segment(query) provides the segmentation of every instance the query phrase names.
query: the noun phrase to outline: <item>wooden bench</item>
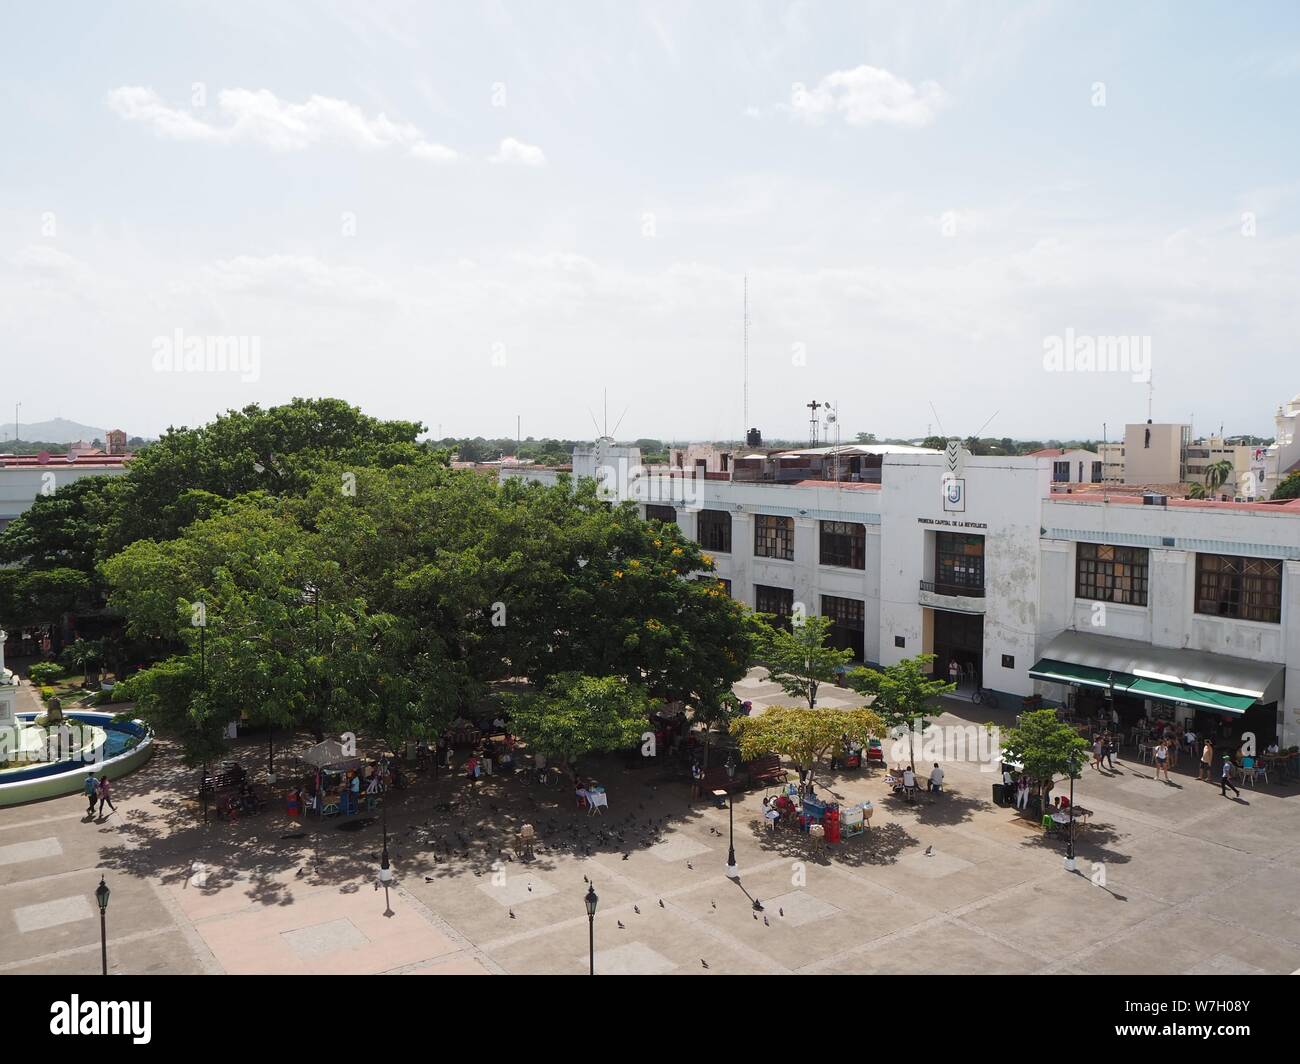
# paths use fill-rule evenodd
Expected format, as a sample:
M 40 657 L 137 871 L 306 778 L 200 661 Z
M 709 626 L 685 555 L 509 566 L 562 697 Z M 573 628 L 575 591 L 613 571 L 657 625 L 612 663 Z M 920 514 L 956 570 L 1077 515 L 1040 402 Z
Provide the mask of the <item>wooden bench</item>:
M 202 778 L 199 790 L 200 796 L 210 795 L 219 790 L 240 786 L 247 774 L 241 765 L 235 765 L 216 774 Z
M 768 785 L 777 783 L 784 784 L 787 780 L 787 773 L 781 762 L 780 754 L 770 754 L 748 761 L 744 766 L 751 785 L 758 784 Z
M 747 785 L 747 775 L 743 768 L 737 771 L 734 778 L 729 775 L 725 767 L 719 766 L 705 771 L 702 779 L 693 781 L 692 797 L 711 796 L 715 790 L 723 790 L 729 793 L 745 790 Z

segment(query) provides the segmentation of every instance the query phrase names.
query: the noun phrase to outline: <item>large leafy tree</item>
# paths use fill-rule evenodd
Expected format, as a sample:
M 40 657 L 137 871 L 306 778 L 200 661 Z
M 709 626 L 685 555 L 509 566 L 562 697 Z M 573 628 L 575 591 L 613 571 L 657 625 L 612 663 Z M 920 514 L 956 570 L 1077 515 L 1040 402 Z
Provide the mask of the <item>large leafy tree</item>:
M 956 684 L 931 678 L 934 654 L 921 654 L 878 669 L 863 667 L 850 671 L 845 679 L 848 685 L 859 692 L 873 697 L 872 707 L 884 720 L 890 731 L 911 728 L 913 740 L 924 731 L 934 710 L 938 696 L 954 691 Z
M 870 738 L 883 736 L 886 725 L 881 716 L 871 708 L 845 710 L 777 706 L 768 708 L 758 716 L 738 718 L 731 723 L 731 731 L 736 736 L 742 756 L 748 760 L 770 753 L 777 753 L 788 757 L 811 774 L 817 762 L 845 737 L 865 746 Z
M 1283 479 L 1270 497 L 1275 500 L 1300 498 L 1300 471 L 1290 473 L 1285 479 Z
M 809 709 L 815 708 L 818 690 L 822 684 L 834 684 L 853 657 L 852 649 L 836 649 L 826 644 L 832 621 L 823 616 L 806 616 L 794 620 L 789 631 L 759 619 L 756 640 L 756 657 L 768 671 L 770 678 L 792 697 L 806 701 Z
M 651 701 L 645 690 L 616 676 L 598 677 L 574 673 L 564 673 L 552 676 L 539 693 L 503 695 L 510 713 L 512 730 L 532 748 L 572 776 L 580 759 L 588 754 L 626 749 L 636 743 L 647 729 Z

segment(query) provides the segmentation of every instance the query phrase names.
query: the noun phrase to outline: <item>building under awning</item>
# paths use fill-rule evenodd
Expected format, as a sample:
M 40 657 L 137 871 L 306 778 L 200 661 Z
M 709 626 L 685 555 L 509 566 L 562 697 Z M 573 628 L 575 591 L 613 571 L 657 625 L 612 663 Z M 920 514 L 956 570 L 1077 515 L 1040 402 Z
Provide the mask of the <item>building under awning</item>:
M 1155 646 L 1143 642 L 1066 630 L 1053 639 L 1028 674 L 1033 678 L 1049 682 L 1100 688 L 1135 697 L 1186 705 L 1215 712 L 1242 713 L 1257 702 L 1270 703 L 1281 699 L 1285 665 L 1181 649 Z

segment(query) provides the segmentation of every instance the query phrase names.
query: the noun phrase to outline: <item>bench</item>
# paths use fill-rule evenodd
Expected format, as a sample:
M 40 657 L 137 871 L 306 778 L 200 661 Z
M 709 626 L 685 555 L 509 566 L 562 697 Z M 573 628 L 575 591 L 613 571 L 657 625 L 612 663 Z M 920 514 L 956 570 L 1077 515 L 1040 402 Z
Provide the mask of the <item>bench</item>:
M 787 780 L 787 773 L 781 762 L 780 754 L 768 754 L 745 763 L 744 768 L 749 778 L 750 784 L 784 784 Z
M 719 766 L 705 770 L 702 779 L 693 780 L 693 787 L 692 796 L 696 798 L 703 796 L 711 796 L 715 790 L 723 790 L 729 793 L 745 790 L 747 785 L 747 775 L 743 768 L 737 771 L 734 778 L 729 775 L 725 767 Z
M 202 778 L 199 790 L 200 797 L 210 795 L 220 790 L 239 786 L 244 781 L 246 774 L 242 766 L 238 765 L 233 766 L 210 776 L 206 776 Z

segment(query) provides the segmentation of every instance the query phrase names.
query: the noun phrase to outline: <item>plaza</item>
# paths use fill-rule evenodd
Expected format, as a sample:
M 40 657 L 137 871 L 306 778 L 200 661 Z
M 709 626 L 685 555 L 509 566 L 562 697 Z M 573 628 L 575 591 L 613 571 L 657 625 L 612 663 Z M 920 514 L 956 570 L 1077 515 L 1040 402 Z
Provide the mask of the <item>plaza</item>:
M 586 974 L 588 961 L 587 884 L 600 896 L 594 930 L 597 974 L 1145 973 L 1280 974 L 1300 969 L 1300 808 L 1292 786 L 1265 783 L 1227 800 L 1184 759 L 1165 784 L 1125 746 L 1114 773 L 1085 769 L 1075 796 L 1094 816 L 1077 834 L 1078 872 L 1063 870 L 1064 844 L 990 798 L 996 776 L 977 763 L 947 763 L 944 794 L 910 803 L 891 796 L 881 769 L 818 774 L 819 792 L 844 802 L 872 800 L 876 813 L 864 836 L 818 849 L 806 835 L 762 827 L 760 788 L 735 797 L 735 839 L 739 879 L 727 879 L 728 811 L 705 801 L 692 802 L 680 766 L 631 767 L 609 757 L 583 765 L 608 787 L 609 811 L 594 817 L 578 811 L 567 787 L 543 787 L 530 776 L 416 775 L 408 790 L 391 793 L 387 815 L 394 880 L 388 901 L 377 885 L 383 821 L 375 811 L 350 819 L 290 821 L 280 800 L 258 817 L 204 824 L 194 793 L 195 776 L 165 741 L 149 765 L 117 782 L 117 814 L 88 820 L 81 795 L 0 810 L 0 973 L 91 974 L 100 968 L 98 914 L 93 894 L 102 874 L 113 892 L 107 918 L 109 972 L 121 974 Z M 939 725 L 983 724 L 999 711 L 945 698 Z M 777 686 L 755 669 L 736 689 L 759 708 L 786 701 Z M 534 861 L 515 860 L 510 841 L 523 822 L 535 823 L 539 840 Z M 233 751 L 259 779 L 266 746 L 254 738 Z M 852 691 L 825 689 L 825 706 L 856 704 Z

